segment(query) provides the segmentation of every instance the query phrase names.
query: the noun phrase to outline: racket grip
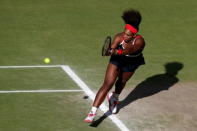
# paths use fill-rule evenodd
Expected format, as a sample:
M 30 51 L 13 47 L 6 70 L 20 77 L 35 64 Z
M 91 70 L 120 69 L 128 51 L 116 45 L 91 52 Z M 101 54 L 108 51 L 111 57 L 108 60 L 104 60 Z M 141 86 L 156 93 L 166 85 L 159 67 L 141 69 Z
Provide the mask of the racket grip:
M 109 55 L 107 56 L 114 54 L 115 50 L 115 48 L 111 48 L 109 49 L 107 54 Z

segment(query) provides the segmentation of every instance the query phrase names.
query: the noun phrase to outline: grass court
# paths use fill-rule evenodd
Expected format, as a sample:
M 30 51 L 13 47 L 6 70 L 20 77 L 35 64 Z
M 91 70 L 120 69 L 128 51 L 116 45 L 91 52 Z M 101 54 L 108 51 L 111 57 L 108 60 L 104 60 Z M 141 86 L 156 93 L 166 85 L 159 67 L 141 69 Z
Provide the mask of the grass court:
M 92 102 L 91 98 L 85 99 L 86 92 L 63 70 L 61 66 L 55 67 L 35 67 L 41 65 L 45 66 L 60 65 L 68 65 L 85 84 L 95 93 L 100 87 L 103 81 L 106 68 L 109 57 L 101 57 L 101 49 L 104 38 L 108 35 L 114 36 L 117 33 L 122 31 L 124 26 L 121 16 L 123 11 L 130 8 L 138 9 L 142 15 L 142 20 L 139 33 L 143 36 L 146 42 L 144 53 L 146 65 L 139 68 L 131 79 L 127 84 L 121 97 L 122 103 L 122 108 L 118 114 L 114 116 L 123 122 L 128 129 L 134 131 L 164 131 L 178 130 L 183 131 L 188 130 L 193 131 L 197 129 L 197 106 L 195 102 L 197 97 L 197 68 L 196 64 L 197 48 L 196 30 L 197 22 L 196 11 L 197 3 L 193 0 L 152 0 L 148 1 L 144 0 L 82 0 L 41 0 L 0 0 L 0 130 L 7 131 L 44 131 L 42 130 L 55 131 L 102 130 L 121 130 L 110 118 L 102 118 L 103 113 L 100 109 L 97 117 L 99 123 L 95 128 L 83 122 L 91 106 Z M 166 71 L 164 66 L 168 63 L 178 63 L 183 66 L 174 77 L 163 79 Z M 140 96 L 140 98 L 135 99 L 136 92 L 141 92 L 148 87 L 154 89 L 154 93 Z M 32 66 L 32 68 L 2 68 L 9 66 Z M 44 64 L 43 59 L 47 57 L 52 61 L 48 64 Z M 177 65 L 173 64 L 170 71 L 177 70 Z M 162 89 L 167 82 L 169 90 Z M 11 91 L 27 91 L 18 93 Z M 176 79 L 176 82 L 170 81 Z

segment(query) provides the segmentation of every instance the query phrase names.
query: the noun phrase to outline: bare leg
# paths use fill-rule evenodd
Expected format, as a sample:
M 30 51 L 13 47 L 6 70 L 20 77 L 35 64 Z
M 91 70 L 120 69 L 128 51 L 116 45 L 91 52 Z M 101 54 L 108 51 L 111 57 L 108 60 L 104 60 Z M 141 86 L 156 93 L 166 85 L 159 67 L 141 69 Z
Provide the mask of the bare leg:
M 115 90 L 119 93 L 121 92 L 124 87 L 126 83 L 132 75 L 134 73 L 130 72 L 120 73 L 120 71 L 117 66 L 110 63 L 109 62 L 107 69 L 103 85 L 101 87 L 97 93 L 95 100 L 94 100 L 92 108 L 90 112 L 87 117 L 86 117 L 84 121 L 88 123 L 90 123 L 94 121 L 94 117 L 96 116 L 96 112 L 98 108 L 104 100 L 107 94 L 114 84 L 118 76 L 119 76 L 119 78 L 117 82 L 116 83 L 116 88 Z
M 135 72 L 121 72 L 118 77 L 118 79 L 115 84 L 115 92 L 116 94 L 120 94 L 125 86 L 127 81 L 129 80 L 134 73 Z
M 98 108 L 104 100 L 107 94 L 114 84 L 118 76 L 119 72 L 118 67 L 110 63 L 109 62 L 107 69 L 103 85 L 101 87 L 97 93 L 96 97 L 93 103 L 93 107 L 97 107 Z

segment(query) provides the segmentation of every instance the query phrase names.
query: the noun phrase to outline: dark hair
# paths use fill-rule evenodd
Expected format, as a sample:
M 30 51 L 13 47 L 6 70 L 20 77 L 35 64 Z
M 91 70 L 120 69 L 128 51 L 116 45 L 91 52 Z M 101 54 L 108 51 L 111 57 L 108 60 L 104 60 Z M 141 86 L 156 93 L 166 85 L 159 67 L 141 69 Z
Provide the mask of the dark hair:
M 125 24 L 129 24 L 133 26 L 138 30 L 139 30 L 139 25 L 141 21 L 142 17 L 139 11 L 133 9 L 129 9 L 129 10 L 124 11 L 122 17 L 123 21 L 124 19 Z

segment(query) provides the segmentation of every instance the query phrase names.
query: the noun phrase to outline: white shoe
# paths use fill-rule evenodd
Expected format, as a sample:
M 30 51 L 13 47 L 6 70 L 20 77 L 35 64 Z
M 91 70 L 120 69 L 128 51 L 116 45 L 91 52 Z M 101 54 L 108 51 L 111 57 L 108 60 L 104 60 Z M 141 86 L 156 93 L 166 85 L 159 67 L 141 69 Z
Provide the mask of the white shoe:
M 117 104 L 119 104 L 119 102 L 118 98 L 117 98 L 113 96 L 114 92 L 113 93 L 109 93 L 107 96 L 107 97 L 109 104 L 109 109 L 113 114 L 117 113 Z
M 84 122 L 88 123 L 92 123 L 93 122 L 96 115 L 97 114 L 93 114 L 91 111 L 85 119 Z

